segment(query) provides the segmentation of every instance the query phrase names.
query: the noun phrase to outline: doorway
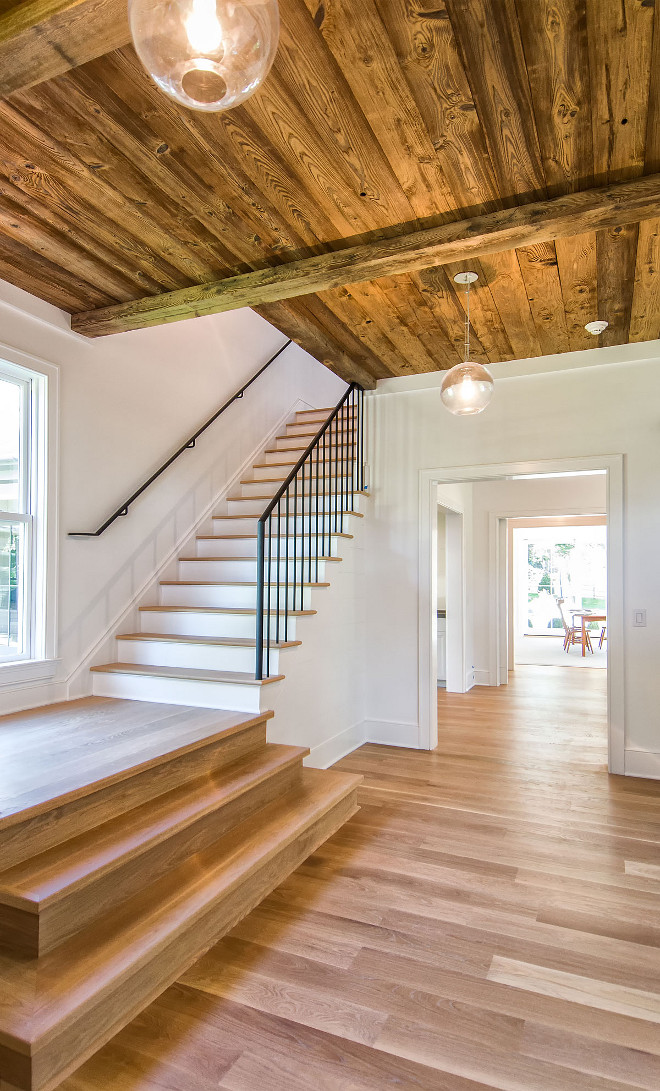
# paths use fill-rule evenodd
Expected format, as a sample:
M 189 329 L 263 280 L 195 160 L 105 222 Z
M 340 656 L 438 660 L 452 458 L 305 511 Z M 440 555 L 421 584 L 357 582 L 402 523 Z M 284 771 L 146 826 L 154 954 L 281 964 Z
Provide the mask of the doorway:
M 451 467 L 420 470 L 419 667 L 419 736 L 421 748 L 434 749 L 438 743 L 437 676 L 437 541 L 439 491 L 490 482 L 598 474 L 603 476 L 606 498 L 607 524 L 607 634 L 605 643 L 607 662 L 608 747 L 610 772 L 624 774 L 623 574 L 623 461 L 621 456 L 601 456 L 540 462 Z M 465 690 L 474 685 L 506 685 L 510 643 L 507 522 L 509 518 L 563 514 L 560 507 L 549 513 L 542 507 L 537 511 L 490 510 L 475 536 L 473 513 L 463 512 L 465 521 L 463 552 L 465 562 L 462 595 L 464 623 L 463 647 Z M 470 588 L 480 580 L 489 588 L 484 608 L 475 608 L 477 597 Z M 475 576 L 472 551 L 476 540 L 483 555 Z M 485 660 L 480 663 L 475 650 L 475 631 L 485 651 Z

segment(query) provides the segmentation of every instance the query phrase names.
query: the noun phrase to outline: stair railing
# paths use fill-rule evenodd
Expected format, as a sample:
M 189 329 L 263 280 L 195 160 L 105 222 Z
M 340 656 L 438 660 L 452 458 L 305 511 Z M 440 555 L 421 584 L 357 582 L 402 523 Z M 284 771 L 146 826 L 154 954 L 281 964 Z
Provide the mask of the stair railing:
M 256 662 L 256 680 L 270 677 L 270 643 L 288 639 L 289 615 L 304 607 L 304 591 L 306 584 L 318 583 L 320 561 L 329 554 L 332 536 L 343 532 L 345 513 L 355 511 L 355 494 L 364 490 L 364 391 L 358 384 L 352 383 L 307 447 L 259 519 L 257 531 Z
M 194 449 L 198 438 L 236 401 L 242 399 L 245 393 L 249 388 L 270 366 L 293 341 L 288 339 L 243 386 L 238 389 L 216 412 L 201 425 L 191 437 L 187 440 L 122 504 L 93 532 L 69 532 L 68 536 L 77 538 L 90 537 L 98 537 L 114 523 L 118 518 L 126 516 L 131 505 L 140 496 L 163 474 L 176 459 L 187 450 Z

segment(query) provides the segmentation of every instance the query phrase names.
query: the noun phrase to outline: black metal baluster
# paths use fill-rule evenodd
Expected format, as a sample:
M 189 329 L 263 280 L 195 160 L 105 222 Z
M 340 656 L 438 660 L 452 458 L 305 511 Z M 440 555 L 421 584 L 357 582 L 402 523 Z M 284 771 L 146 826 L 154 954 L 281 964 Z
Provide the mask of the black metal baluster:
M 256 665 L 255 675 L 257 680 L 263 680 L 263 639 L 264 575 L 264 546 L 265 528 L 263 519 L 259 519 L 257 530 L 257 583 L 256 606 Z
M 351 489 L 350 493 L 351 497 L 351 511 L 355 511 L 355 483 L 356 455 L 356 422 L 357 400 L 357 389 L 355 386 L 352 391 L 351 398 L 351 470 L 350 475 Z
M 280 609 L 279 605 L 280 595 L 281 569 L 281 500 L 278 500 L 277 509 L 277 570 L 278 576 L 276 590 L 276 630 L 275 635 L 276 643 L 280 643 Z
M 339 440 L 338 419 L 336 415 L 334 419 L 335 429 L 335 464 L 334 468 L 335 474 L 334 501 L 334 529 L 336 535 L 338 526 L 338 470 L 339 448 L 338 444 Z
M 267 618 L 265 639 L 266 643 L 266 678 L 270 677 L 270 624 L 271 602 L 272 548 L 272 512 L 268 518 L 268 585 L 267 608 Z
M 288 573 L 289 569 L 289 530 L 290 508 L 289 502 L 290 500 L 290 486 L 288 486 L 286 492 L 286 526 L 285 549 L 285 585 L 284 608 L 284 636 L 285 642 L 288 638 L 288 589 L 289 577 Z M 295 527 L 296 516 L 294 516 L 294 525 Z
M 316 534 L 315 543 L 315 582 L 318 582 L 319 550 L 319 471 L 320 449 L 320 444 L 316 444 L 316 462 L 315 485 L 315 530 Z M 310 573 L 310 583 L 312 582 Z
M 326 495 L 327 483 L 326 479 L 327 469 L 327 449 L 326 444 L 328 433 L 326 428 L 323 434 L 323 459 L 322 482 L 322 509 L 323 513 L 322 536 L 322 552 L 325 556 L 327 527 L 326 520 Z M 318 567 L 317 569 L 317 582 L 318 580 Z
M 296 572 L 297 550 L 297 537 L 294 533 L 293 544 L 293 585 L 292 610 L 296 611 Z M 298 475 L 294 479 L 294 505 L 297 523 L 298 503 Z

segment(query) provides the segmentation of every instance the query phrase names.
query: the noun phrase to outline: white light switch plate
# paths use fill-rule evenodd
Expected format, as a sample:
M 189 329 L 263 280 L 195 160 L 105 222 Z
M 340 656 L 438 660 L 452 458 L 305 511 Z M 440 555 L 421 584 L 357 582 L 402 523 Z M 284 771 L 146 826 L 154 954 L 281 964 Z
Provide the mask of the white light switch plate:
M 646 609 L 642 609 L 638 610 L 633 610 L 633 625 L 636 627 L 645 627 L 647 623 L 646 618 Z

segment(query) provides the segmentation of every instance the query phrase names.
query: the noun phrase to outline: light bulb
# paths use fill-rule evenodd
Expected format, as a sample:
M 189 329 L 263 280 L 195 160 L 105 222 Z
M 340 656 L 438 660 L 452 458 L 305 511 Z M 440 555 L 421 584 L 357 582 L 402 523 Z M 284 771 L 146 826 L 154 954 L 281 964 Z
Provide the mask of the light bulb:
M 191 47 L 196 53 L 205 54 L 217 52 L 222 42 L 222 29 L 218 19 L 215 0 L 193 0 L 191 13 L 185 21 L 186 33 Z
M 255 92 L 268 74 L 276 53 L 279 33 L 279 17 L 277 0 L 129 0 L 129 21 L 135 49 L 142 63 L 161 89 L 185 106 L 204 111 L 219 111 L 235 107 Z
M 488 370 L 477 362 L 467 361 L 456 365 L 447 372 L 441 387 L 441 398 L 446 408 L 455 415 L 474 415 L 483 411 L 489 403 L 492 397 L 494 386 L 493 378 Z

